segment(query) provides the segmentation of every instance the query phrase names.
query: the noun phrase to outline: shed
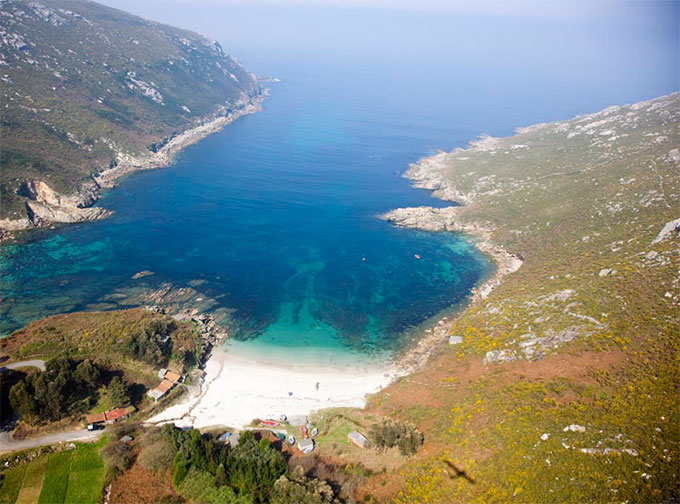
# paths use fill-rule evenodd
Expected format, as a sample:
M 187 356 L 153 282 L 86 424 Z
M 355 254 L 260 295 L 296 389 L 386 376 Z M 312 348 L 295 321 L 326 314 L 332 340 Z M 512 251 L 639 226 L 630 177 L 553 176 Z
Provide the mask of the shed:
M 451 335 L 453 336 L 449 336 L 448 343 L 454 345 L 461 344 L 463 340 L 463 337 L 461 336 L 455 336 Z
M 314 442 L 311 438 L 308 438 L 304 439 L 300 439 L 298 442 L 298 447 L 302 452 L 306 454 L 311 452 L 314 448 Z
M 361 448 L 365 448 L 366 447 L 367 439 L 366 437 L 357 431 L 353 431 L 348 434 L 348 441 L 352 443 Z
M 167 370 L 166 368 L 162 368 L 158 371 L 158 375 L 157 373 L 158 378 L 162 380 L 165 376 L 167 372 Z
M 126 444 L 129 444 L 134 439 L 133 437 L 129 435 L 126 435 L 122 437 L 121 436 L 120 441 Z

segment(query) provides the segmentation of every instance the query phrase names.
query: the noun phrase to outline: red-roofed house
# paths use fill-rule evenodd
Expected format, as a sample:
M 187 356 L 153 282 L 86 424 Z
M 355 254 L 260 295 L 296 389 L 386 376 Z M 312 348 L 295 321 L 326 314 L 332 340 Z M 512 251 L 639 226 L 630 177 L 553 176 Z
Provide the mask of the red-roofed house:
M 104 412 L 91 414 L 86 416 L 86 422 L 88 425 L 88 430 L 93 430 L 98 427 L 102 427 L 105 424 L 111 424 L 127 418 L 135 411 L 135 406 L 129 406 L 125 408 L 118 408 Z
M 155 388 L 147 392 L 147 395 L 157 401 L 167 393 L 176 383 L 166 379 L 163 379 L 159 385 Z

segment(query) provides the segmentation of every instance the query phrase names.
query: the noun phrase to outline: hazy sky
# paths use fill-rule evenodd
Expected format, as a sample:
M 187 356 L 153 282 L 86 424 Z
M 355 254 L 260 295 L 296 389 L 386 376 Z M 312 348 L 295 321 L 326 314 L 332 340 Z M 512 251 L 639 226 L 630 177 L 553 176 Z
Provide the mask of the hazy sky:
M 281 76 L 292 66 L 330 64 L 334 69 L 363 67 L 384 73 L 385 78 L 406 78 L 403 74 L 426 75 L 468 82 L 471 90 L 480 85 L 518 86 L 517 95 L 529 95 L 536 86 L 552 86 L 559 101 L 559 91 L 581 86 L 583 109 L 565 109 L 564 114 L 587 111 L 611 104 L 636 101 L 677 90 L 680 82 L 679 57 L 680 2 L 644 1 L 512 1 L 486 0 L 467 2 L 446 0 L 98 0 L 102 3 L 158 21 L 193 30 L 218 40 L 226 51 L 242 60 L 247 68 L 260 74 Z

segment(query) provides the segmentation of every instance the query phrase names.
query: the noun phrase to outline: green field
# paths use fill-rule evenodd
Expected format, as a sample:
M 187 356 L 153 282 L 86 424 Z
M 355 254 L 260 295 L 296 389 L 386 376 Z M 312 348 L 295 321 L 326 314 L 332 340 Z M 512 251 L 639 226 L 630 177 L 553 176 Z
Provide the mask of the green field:
M 106 441 L 102 439 L 98 443 L 79 444 L 75 450 L 67 451 L 45 455 L 7 470 L 3 472 L 2 486 L 0 486 L 0 504 L 30 504 L 34 503 L 47 504 L 59 504 L 64 503 L 83 504 L 99 502 L 104 481 L 105 471 L 102 459 L 97 453 Z

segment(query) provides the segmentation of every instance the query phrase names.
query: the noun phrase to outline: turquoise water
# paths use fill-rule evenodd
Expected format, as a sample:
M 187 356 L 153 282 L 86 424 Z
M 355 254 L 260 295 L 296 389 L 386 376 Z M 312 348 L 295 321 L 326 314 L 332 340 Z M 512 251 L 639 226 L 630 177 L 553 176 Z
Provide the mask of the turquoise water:
M 665 47 L 667 40 L 652 41 L 643 22 L 633 30 L 619 30 L 620 19 L 612 21 L 611 33 L 627 34 L 614 44 L 607 31 L 596 41 L 588 23 L 497 18 L 447 19 L 405 12 L 389 16 L 361 11 L 362 26 L 351 15 L 341 38 L 320 37 L 317 50 L 304 39 L 298 47 L 276 46 L 257 49 L 258 32 L 244 30 L 254 48 L 239 50 L 249 69 L 279 78 L 261 112 L 244 118 L 181 153 L 171 168 L 131 175 L 97 203 L 116 212 L 109 220 L 32 233 L 27 243 L 0 248 L 0 335 L 49 314 L 81 310 L 111 309 L 148 303 L 145 293 L 171 285 L 175 304 L 187 303 L 218 314 L 244 350 L 294 355 L 302 348 L 317 356 L 353 349 L 364 355 L 393 351 L 407 340 L 413 329 L 464 300 L 493 267 L 464 237 L 395 228 L 375 216 L 396 207 L 445 204 L 414 188 L 401 176 L 411 162 L 438 149 L 461 147 L 480 134 L 509 135 L 516 126 L 566 118 L 617 103 L 636 101 L 674 90 L 678 83 L 666 73 L 643 68 L 648 59 L 627 57 L 634 47 Z M 551 38 L 553 33 L 572 33 L 571 23 L 579 23 L 580 43 L 591 47 L 584 57 L 565 57 L 564 37 Z M 372 32 L 377 22 L 384 23 L 384 38 Z M 144 269 L 154 273 L 136 280 L 131 277 Z M 336 20 L 335 10 L 324 13 Z

